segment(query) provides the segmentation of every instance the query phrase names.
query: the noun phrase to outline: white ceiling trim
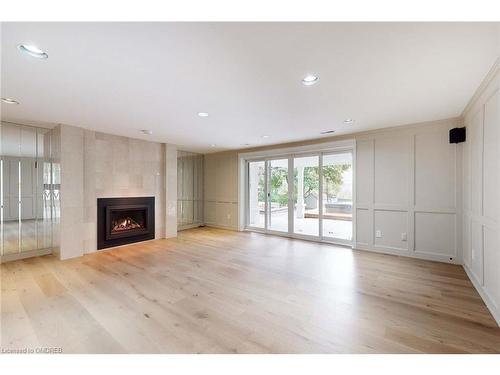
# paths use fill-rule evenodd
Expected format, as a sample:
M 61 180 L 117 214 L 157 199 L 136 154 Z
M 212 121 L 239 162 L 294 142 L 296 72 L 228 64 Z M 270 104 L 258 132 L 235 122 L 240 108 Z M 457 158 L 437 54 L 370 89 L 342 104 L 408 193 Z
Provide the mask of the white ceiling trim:
M 348 139 L 344 140 L 341 140 L 307 145 L 281 148 L 277 146 L 276 148 L 272 149 L 260 150 L 246 153 L 244 152 L 238 154 L 238 158 L 246 160 L 267 159 L 276 157 L 277 158 L 290 155 L 297 155 L 326 152 L 333 152 L 351 150 L 355 149 L 356 142 L 355 139 Z

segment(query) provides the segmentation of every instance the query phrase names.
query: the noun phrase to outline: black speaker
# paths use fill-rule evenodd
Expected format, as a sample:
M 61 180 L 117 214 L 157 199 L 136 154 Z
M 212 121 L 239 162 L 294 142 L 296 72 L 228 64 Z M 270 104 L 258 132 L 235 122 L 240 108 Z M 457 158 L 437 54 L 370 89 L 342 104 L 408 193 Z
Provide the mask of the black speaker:
M 458 143 L 465 142 L 466 138 L 466 129 L 467 128 L 464 127 L 460 128 L 456 128 L 450 129 L 449 134 L 449 142 L 452 143 Z

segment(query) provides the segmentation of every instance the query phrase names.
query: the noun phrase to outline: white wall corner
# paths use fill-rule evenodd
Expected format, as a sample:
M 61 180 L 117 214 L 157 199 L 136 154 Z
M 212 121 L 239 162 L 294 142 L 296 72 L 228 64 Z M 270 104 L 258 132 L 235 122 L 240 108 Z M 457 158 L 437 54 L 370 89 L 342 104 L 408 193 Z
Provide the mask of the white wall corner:
M 238 221 L 238 230 L 242 232 L 245 228 L 246 202 L 247 202 L 246 195 L 247 174 L 246 169 L 246 162 L 244 158 L 239 154 L 238 161 Z
M 496 322 L 500 327 L 500 279 L 498 275 L 498 270 L 500 266 L 500 250 L 498 246 L 500 217 L 498 192 L 499 188 L 499 170 L 500 150 L 498 146 L 500 142 L 500 78 L 500 57 L 483 81 L 462 113 L 462 117 L 467 130 L 467 141 L 461 145 L 461 169 L 462 173 L 460 177 L 462 194 L 461 216 L 462 236 L 461 241 L 462 259 L 463 267 L 473 285 L 485 303 Z
M 470 280 L 482 299 L 499 327 L 500 327 L 500 311 L 494 302 L 490 297 L 485 291 L 482 286 L 480 282 L 469 269 L 466 265 L 462 266 Z
M 66 125 L 60 125 L 60 155 L 61 171 L 60 216 L 60 239 L 59 258 L 62 260 L 82 256 L 84 253 L 84 237 L 83 233 L 84 211 L 84 129 Z
M 165 205 L 165 238 L 177 237 L 177 145 L 165 144 Z

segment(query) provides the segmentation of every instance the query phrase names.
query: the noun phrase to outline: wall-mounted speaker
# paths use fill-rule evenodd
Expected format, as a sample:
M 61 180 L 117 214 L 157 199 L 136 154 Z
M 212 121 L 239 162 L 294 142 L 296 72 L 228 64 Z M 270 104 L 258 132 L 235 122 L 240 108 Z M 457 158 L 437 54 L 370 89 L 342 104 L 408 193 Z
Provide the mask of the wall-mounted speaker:
M 460 128 L 456 128 L 450 129 L 449 134 L 449 142 L 452 143 L 458 143 L 465 142 L 466 140 L 466 129 L 467 128 L 464 127 Z

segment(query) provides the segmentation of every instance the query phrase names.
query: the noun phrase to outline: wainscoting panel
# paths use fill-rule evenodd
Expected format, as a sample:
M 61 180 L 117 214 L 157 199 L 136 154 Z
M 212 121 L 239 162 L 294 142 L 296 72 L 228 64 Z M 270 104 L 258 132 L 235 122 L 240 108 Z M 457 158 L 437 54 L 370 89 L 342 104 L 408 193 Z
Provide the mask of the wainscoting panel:
M 381 249 L 395 250 L 404 251 L 408 251 L 408 241 L 402 239 L 402 235 L 408 233 L 408 213 L 405 211 L 375 210 L 374 215 L 375 247 Z M 377 232 L 380 232 L 381 237 L 377 237 Z
M 356 172 L 356 198 L 358 207 L 369 205 L 373 198 L 372 190 L 373 186 L 373 140 L 369 140 L 367 141 L 359 141 L 356 145 L 356 163 L 357 167 Z
M 499 132 L 500 124 L 500 58 L 467 107 L 464 116 L 467 135 L 467 140 L 463 146 L 463 219 L 466 224 L 463 234 L 464 268 L 496 320 L 500 325 L 500 224 L 499 217 L 500 203 L 498 195 L 500 190 L 500 136 Z
M 374 132 L 356 137 L 357 215 L 357 224 L 356 247 L 362 249 L 454 263 L 461 263 L 461 254 L 457 228 L 461 228 L 461 217 L 457 217 L 457 187 L 460 181 L 457 171 L 461 166 L 457 145 L 448 143 L 448 133 L 450 129 L 461 125 L 458 118 L 419 125 Z
M 433 132 L 424 132 L 415 136 L 415 202 L 416 206 L 434 207 L 443 207 L 454 211 L 456 202 L 456 188 L 455 161 L 456 145 L 448 143 L 448 132 L 441 130 Z M 433 183 L 437 181 L 440 183 Z
M 455 229 L 456 223 L 456 214 L 441 213 L 415 212 L 415 251 L 421 253 L 437 255 L 441 255 L 453 258 L 457 256 Z
M 204 208 L 204 220 L 205 224 L 211 226 L 237 230 L 238 228 L 238 154 L 235 152 L 223 152 L 225 153 L 208 154 L 204 156 L 205 161 L 204 196 L 205 201 Z
M 370 214 L 370 211 L 367 209 L 357 209 L 356 214 L 356 229 L 357 243 L 360 245 L 367 245 L 370 243 L 371 237 Z
M 374 174 L 375 180 L 374 185 L 375 199 L 374 203 L 394 205 L 407 205 L 408 201 L 408 175 L 410 172 L 408 168 L 409 160 L 409 145 L 410 139 L 406 136 L 389 136 L 387 137 L 379 137 L 375 138 L 374 165 Z

